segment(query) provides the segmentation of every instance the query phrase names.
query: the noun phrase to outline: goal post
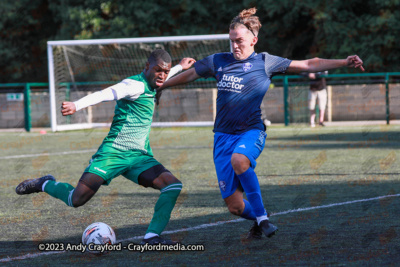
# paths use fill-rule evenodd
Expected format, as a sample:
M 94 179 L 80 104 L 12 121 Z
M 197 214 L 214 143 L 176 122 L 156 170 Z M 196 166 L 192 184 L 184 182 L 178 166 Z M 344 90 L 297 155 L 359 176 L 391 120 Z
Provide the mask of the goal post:
M 184 57 L 192 57 L 198 60 L 215 53 L 230 51 L 229 34 L 217 34 L 215 35 L 204 35 L 132 38 L 80 40 L 52 41 L 47 42 L 51 120 L 52 131 L 74 130 L 97 127 L 105 127 L 110 125 L 114 111 L 115 101 L 106 102 L 78 111 L 72 116 L 62 117 L 60 110 L 62 101 L 74 101 L 96 91 L 101 90 L 126 78 L 142 72 L 148 57 L 153 50 L 159 48 L 164 49 L 170 53 L 173 65 L 177 64 Z M 156 109 L 152 125 L 158 127 L 191 126 L 209 126 L 213 125 L 215 110 L 212 88 L 216 87 L 215 81 L 211 79 L 200 79 L 188 85 L 175 87 L 164 91 L 160 104 Z

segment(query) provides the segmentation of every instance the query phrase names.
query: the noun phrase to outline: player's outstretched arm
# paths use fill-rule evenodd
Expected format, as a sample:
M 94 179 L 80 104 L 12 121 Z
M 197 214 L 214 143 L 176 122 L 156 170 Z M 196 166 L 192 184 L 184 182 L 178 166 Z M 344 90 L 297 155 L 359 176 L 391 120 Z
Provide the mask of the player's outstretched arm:
M 302 72 L 317 72 L 344 67 L 359 68 L 364 72 L 363 61 L 356 55 L 347 57 L 347 59 L 327 59 L 315 58 L 307 60 L 300 60 L 302 61 L 293 60 L 289 66 L 287 70 L 289 72 L 293 72 L 297 73 Z
M 183 70 L 186 70 L 190 68 L 196 61 L 195 59 L 191 58 L 184 58 L 180 61 L 179 65 L 181 65 Z
M 62 103 L 62 105 L 61 112 L 63 116 L 71 115 L 75 113 L 77 111 L 87 107 L 90 106 L 97 104 L 104 101 L 111 101 L 115 99 L 114 94 L 111 88 L 107 88 L 105 89 L 86 96 L 74 102 L 68 102 L 66 101 Z
M 102 102 L 118 100 L 129 96 L 131 100 L 135 99 L 141 95 L 144 91 L 144 83 L 129 79 L 126 79 L 119 83 L 102 90 L 86 96 L 74 102 L 63 102 L 61 111 L 63 116 L 71 115 L 78 111 L 82 109 Z
M 163 90 L 169 87 L 188 83 L 200 78 L 200 77 L 196 72 L 194 68 L 193 68 L 179 74 L 172 78 L 164 82 L 163 85 L 158 88 L 157 87 L 156 100 L 156 104 L 159 105 L 159 101 Z
M 194 68 L 192 68 L 170 79 L 163 83 L 163 85 L 158 88 L 157 87 L 157 91 L 161 91 L 169 87 L 189 83 L 201 77 L 196 73 L 196 72 Z
M 168 80 L 174 76 L 179 73 L 183 70 L 187 70 L 197 61 L 192 58 L 183 58 L 178 65 L 177 65 L 170 69 L 170 71 L 166 80 Z

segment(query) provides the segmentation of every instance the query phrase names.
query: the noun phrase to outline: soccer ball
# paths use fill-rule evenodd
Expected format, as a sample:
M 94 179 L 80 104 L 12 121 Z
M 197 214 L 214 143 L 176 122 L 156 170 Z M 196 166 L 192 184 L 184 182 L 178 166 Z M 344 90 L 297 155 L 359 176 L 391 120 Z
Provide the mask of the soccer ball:
M 97 222 L 88 226 L 83 233 L 82 238 L 82 242 L 84 245 L 88 245 L 88 247 L 87 251 L 94 253 L 99 253 L 99 251 L 90 249 L 94 245 L 116 244 L 116 236 L 112 228 L 106 224 L 101 222 Z

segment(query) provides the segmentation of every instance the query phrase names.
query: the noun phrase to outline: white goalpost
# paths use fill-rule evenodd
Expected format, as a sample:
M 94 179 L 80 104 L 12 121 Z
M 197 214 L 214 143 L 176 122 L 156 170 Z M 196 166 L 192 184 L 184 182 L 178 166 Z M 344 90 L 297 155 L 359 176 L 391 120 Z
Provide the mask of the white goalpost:
M 141 73 L 150 54 L 155 48 L 162 48 L 169 52 L 175 65 L 184 57 L 192 57 L 198 60 L 215 53 L 230 51 L 229 34 L 218 34 L 216 35 L 204 35 L 160 37 L 107 39 L 52 41 L 47 42 L 51 120 L 52 131 L 72 130 L 99 127 L 106 127 L 110 125 L 114 113 L 115 101 L 106 102 L 78 111 L 72 116 L 62 116 L 60 110 L 63 101 L 75 101 L 84 96 L 105 88 L 126 78 Z M 159 127 L 192 126 L 212 126 L 215 115 L 215 90 L 216 84 L 214 80 L 199 79 L 195 82 L 184 86 L 180 86 L 163 92 L 161 101 L 154 114 L 152 126 Z

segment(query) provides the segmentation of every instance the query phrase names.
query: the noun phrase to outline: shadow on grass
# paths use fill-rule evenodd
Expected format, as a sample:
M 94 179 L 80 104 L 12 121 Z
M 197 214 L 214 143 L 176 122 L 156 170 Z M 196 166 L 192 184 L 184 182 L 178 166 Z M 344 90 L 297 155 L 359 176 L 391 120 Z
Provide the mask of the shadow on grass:
M 383 264 L 399 261 L 400 235 L 398 216 L 400 209 L 400 197 L 395 197 L 365 201 L 356 203 L 340 204 L 347 201 L 366 200 L 380 196 L 398 194 L 400 190 L 400 182 L 378 181 L 371 181 L 367 183 L 352 184 L 340 182 L 326 183 L 315 181 L 300 184 L 262 185 L 261 189 L 266 208 L 272 213 L 271 219 L 280 229 L 279 234 L 271 239 L 264 238 L 259 241 L 249 241 L 245 238 L 248 230 L 252 225 L 252 221 L 243 221 L 218 225 L 212 225 L 217 222 L 233 220 L 238 218 L 229 214 L 217 190 L 206 190 L 182 195 L 184 201 L 178 202 L 175 212 L 166 230 L 188 229 L 168 235 L 171 239 L 187 244 L 202 244 L 206 246 L 206 252 L 154 252 L 142 253 L 125 250 L 111 253 L 103 257 L 98 257 L 78 252 L 66 252 L 33 258 L 16 262 L 37 265 L 50 261 L 55 264 L 133 264 L 159 264 L 168 265 L 189 263 L 194 264 L 255 264 L 266 261 L 267 265 L 294 264 L 344 264 L 365 262 Z M 80 229 L 84 229 L 86 225 L 71 225 L 69 221 L 58 220 L 58 231 L 68 228 L 78 228 L 78 234 L 61 239 L 53 239 L 37 236 L 35 241 L 20 241 L 36 233 L 43 225 L 52 224 L 51 220 L 42 221 L 39 217 L 36 221 L 32 220 L 9 225 L 15 230 L 13 241 L 0 241 L 0 259 L 16 257 L 34 253 L 41 253 L 38 249 L 39 243 L 66 243 L 78 244 L 81 239 Z M 130 218 L 127 214 L 127 210 L 143 206 L 152 207 L 158 198 L 158 192 L 149 190 L 143 190 L 139 192 L 118 194 L 117 199 L 110 207 L 111 213 L 106 222 L 113 226 L 118 239 L 122 240 L 143 235 L 147 228 L 147 223 L 137 224 L 129 224 Z M 100 190 L 91 207 L 100 211 L 104 208 L 98 199 L 105 196 Z M 124 226 L 119 227 L 112 224 L 113 218 L 127 216 Z M 293 211 L 297 209 L 321 206 L 334 203 L 336 206 L 311 210 Z M 58 208 L 53 211 L 49 209 L 50 217 L 57 218 L 63 209 Z M 126 246 L 131 242 L 138 244 L 141 239 L 131 239 L 122 243 Z M 77 217 L 86 215 L 76 208 L 72 214 Z M 192 228 L 204 224 L 211 224 L 198 230 Z M 203 215 L 198 215 L 200 207 L 204 210 Z M 215 209 L 226 210 L 222 212 L 214 212 Z M 177 216 L 176 211 L 181 211 Z
M 301 132 L 296 133 L 295 131 L 293 135 L 277 135 L 276 137 L 269 139 L 267 137 L 266 147 L 276 147 L 280 149 L 332 149 L 345 148 L 349 149 L 370 148 L 388 148 L 392 149 L 396 147 L 400 147 L 400 132 L 391 131 L 385 132 L 361 132 L 346 132 L 324 133 L 317 133 L 301 134 Z

